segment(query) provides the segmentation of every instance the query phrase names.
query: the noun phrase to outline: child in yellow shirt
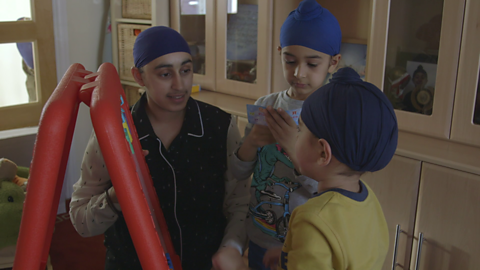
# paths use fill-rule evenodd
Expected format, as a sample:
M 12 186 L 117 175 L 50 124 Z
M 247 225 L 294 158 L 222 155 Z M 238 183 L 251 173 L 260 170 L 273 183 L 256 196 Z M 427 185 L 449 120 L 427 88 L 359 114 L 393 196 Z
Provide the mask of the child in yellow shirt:
M 361 80 L 358 74 L 352 68 L 342 68 L 334 74 L 330 83 L 311 94 L 303 104 L 299 127 L 299 132 L 295 145 L 295 151 L 299 173 L 318 181 L 318 193 L 304 204 L 296 208 L 291 216 L 289 229 L 282 249 L 270 249 L 264 257 L 264 263 L 272 268 L 278 263 L 278 268 L 283 270 L 292 269 L 329 269 L 370 270 L 381 269 L 385 259 L 389 241 L 387 225 L 380 205 L 374 193 L 360 178 L 364 172 L 381 170 L 389 163 L 396 150 L 398 135 L 397 121 L 393 107 L 384 94 L 374 85 Z M 282 113 L 269 108 L 270 115 L 267 119 L 270 129 L 281 128 Z

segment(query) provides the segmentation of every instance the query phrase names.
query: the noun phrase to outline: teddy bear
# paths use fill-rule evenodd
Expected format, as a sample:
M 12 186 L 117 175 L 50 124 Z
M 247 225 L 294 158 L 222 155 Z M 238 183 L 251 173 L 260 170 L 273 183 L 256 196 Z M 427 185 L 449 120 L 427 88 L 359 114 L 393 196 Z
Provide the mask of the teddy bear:
M 16 245 L 20 227 L 20 225 L 25 197 L 26 185 L 28 181 L 27 178 L 19 176 L 19 167 L 13 162 L 2 157 L 0 160 L 0 250 L 7 247 Z

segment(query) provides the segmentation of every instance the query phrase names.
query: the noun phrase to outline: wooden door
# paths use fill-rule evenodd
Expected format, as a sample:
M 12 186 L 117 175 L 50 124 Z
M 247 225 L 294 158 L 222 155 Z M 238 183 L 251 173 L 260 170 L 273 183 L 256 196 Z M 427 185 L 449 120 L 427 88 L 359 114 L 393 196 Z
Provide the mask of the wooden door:
M 194 70 L 194 84 L 199 84 L 202 89 L 215 90 L 215 60 L 216 50 L 215 33 L 216 27 L 215 0 L 193 1 L 170 0 L 170 7 L 171 27 L 181 33 L 188 43 L 192 54 Z
M 466 0 L 373 0 L 372 5 L 372 18 L 368 46 L 366 76 L 366 80 L 376 85 L 387 95 L 395 108 L 398 120 L 399 129 L 412 132 L 444 139 L 449 139 L 456 82 L 461 39 Z M 423 79 L 416 79 L 417 75 L 423 75 Z
M 410 256 L 415 218 L 415 212 L 421 167 L 420 161 L 395 155 L 387 167 L 380 171 L 372 173 L 367 173 L 362 176 L 362 180 L 366 182 L 371 187 L 378 199 L 382 207 L 389 229 L 390 242 L 388 254 L 382 270 L 391 270 L 393 263 L 393 257 L 396 232 L 396 226 L 399 225 L 401 231 L 398 236 L 398 240 L 396 258 L 396 264 L 395 269 L 405 269 L 404 265 L 409 265 Z
M 480 227 L 480 176 L 428 163 L 424 163 L 422 167 L 415 230 L 415 236 L 410 269 L 428 270 L 432 269 L 439 270 L 470 270 L 479 269 L 480 261 L 480 235 L 477 231 Z M 421 232 L 424 236 L 420 251 L 418 253 L 418 239 Z M 419 260 L 418 268 L 415 268 L 416 260 Z
M 480 146 L 480 99 L 479 95 L 480 91 L 479 83 L 480 51 L 480 15 L 480 1 L 471 0 L 467 2 L 463 33 L 458 75 L 452 124 L 451 139 L 458 142 L 465 143 L 477 146 Z
M 234 1 L 216 0 L 216 63 L 215 90 L 221 92 L 228 94 L 252 99 L 256 99 L 270 93 L 271 79 L 273 1 L 271 0 L 246 0 Z M 229 6 L 230 3 L 235 6 Z

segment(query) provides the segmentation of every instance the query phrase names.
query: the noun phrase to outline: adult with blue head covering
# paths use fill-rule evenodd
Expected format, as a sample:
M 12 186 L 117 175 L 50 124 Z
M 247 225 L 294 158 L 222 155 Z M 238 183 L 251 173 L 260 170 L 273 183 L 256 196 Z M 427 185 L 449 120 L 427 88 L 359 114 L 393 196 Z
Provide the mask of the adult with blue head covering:
M 347 67 L 338 70 L 329 83 L 310 95 L 304 103 L 301 114 L 300 129 L 296 143 L 296 157 L 299 162 L 300 173 L 307 175 L 318 182 L 318 189 L 316 194 L 304 204 L 294 210 L 290 219 L 290 226 L 279 261 L 280 269 L 349 269 L 354 270 L 373 269 L 378 270 L 382 269 L 389 245 L 389 233 L 386 221 L 380 204 L 372 189 L 360 179 L 363 172 L 380 170 L 390 162 L 396 150 L 398 135 L 397 121 L 393 107 L 384 94 L 374 85 L 363 81 L 353 69 Z
M 137 37 L 134 44 L 133 52 L 135 68 L 141 68 L 155 59 L 164 55 L 176 52 L 184 52 L 189 54 L 191 53 L 188 45 L 185 39 L 178 32 L 171 28 L 163 26 L 155 26 L 142 31 Z
M 190 96 L 193 77 L 193 65 L 188 44 L 176 30 L 162 26 L 155 26 L 145 30 L 138 35 L 133 48 L 134 64 L 132 73 L 137 83 L 145 88 L 145 92 L 131 109 L 132 117 L 142 148 L 148 151 L 146 160 L 176 254 L 180 257 L 183 270 L 211 269 L 214 262 L 225 269 L 224 263 L 237 260 L 243 263 L 241 256 L 244 250 L 245 241 L 244 223 L 249 191 L 244 182 L 235 180 L 228 171 L 228 158 L 240 142 L 240 135 L 234 117 L 214 106 L 195 100 Z M 109 176 L 97 141 L 93 134 L 87 147 L 82 165 L 82 176 L 75 185 L 71 205 L 71 218 L 76 229 L 83 237 L 104 233 L 107 256 L 104 269 L 141 269 L 140 263 Z
M 325 139 L 331 146 L 333 155 L 340 161 L 356 171 L 363 172 L 369 171 L 371 172 L 380 170 L 388 164 L 396 151 L 398 135 L 397 121 L 393 106 L 381 90 L 372 84 L 361 80 L 359 75 L 351 68 L 346 67 L 338 70 L 333 76 L 329 83 L 311 95 L 305 102 L 301 113 L 301 117 L 306 126 L 316 137 Z

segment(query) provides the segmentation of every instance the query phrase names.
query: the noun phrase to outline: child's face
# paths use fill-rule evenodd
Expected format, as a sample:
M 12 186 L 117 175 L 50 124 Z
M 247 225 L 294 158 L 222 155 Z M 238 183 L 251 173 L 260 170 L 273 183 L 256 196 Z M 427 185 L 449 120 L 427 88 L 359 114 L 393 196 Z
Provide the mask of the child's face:
M 333 72 L 338 62 L 337 55 L 333 57 L 329 55 L 303 46 L 295 45 L 291 45 L 281 49 L 282 64 L 284 76 L 290 86 L 290 89 L 295 92 L 294 94 L 305 98 L 314 91 L 321 87 L 329 72 Z
M 315 172 L 317 168 L 316 163 L 318 154 L 316 144 L 318 140 L 310 131 L 303 122 L 301 118 L 299 118 L 299 130 L 297 138 L 295 145 L 295 153 L 299 166 L 299 172 L 303 175 L 307 176 L 313 179 L 316 179 L 316 174 Z
M 158 57 L 143 67 L 141 74 L 137 69 L 133 71 L 135 79 L 142 86 L 146 86 L 147 96 L 149 102 L 149 106 L 153 106 L 153 109 L 158 109 L 166 111 L 175 112 L 180 111 L 184 109 L 189 98 L 191 92 L 193 76 L 193 67 L 191 55 L 184 52 L 175 52 Z

